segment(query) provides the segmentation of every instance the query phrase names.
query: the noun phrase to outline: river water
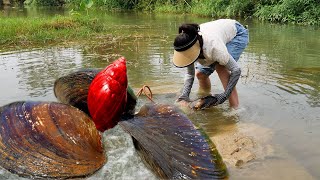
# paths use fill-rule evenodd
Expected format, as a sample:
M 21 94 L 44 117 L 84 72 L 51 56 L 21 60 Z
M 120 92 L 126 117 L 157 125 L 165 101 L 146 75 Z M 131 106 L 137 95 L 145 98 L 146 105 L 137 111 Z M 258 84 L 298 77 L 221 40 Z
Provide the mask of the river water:
M 250 42 L 248 47 L 242 55 L 239 62 L 242 69 L 242 75 L 237 86 L 240 103 L 239 110 L 230 110 L 227 103 L 210 109 L 196 112 L 186 109 L 182 109 L 192 121 L 198 124 L 205 130 L 215 143 L 222 145 L 228 139 L 223 139 L 238 133 L 253 140 L 256 148 L 253 149 L 254 158 L 240 167 L 236 167 L 231 161 L 226 161 L 231 179 L 320 179 L 320 81 L 320 29 L 316 27 L 304 26 L 271 24 L 247 19 L 238 21 L 249 26 Z M 184 22 L 195 22 L 200 23 L 212 20 L 212 18 L 202 18 L 183 15 L 164 15 L 129 13 L 111 13 L 102 15 L 110 19 L 110 34 L 117 33 L 123 36 L 110 44 L 102 44 L 98 42 L 90 47 L 72 43 L 60 45 L 21 49 L 15 49 L 3 47 L 0 50 L 0 106 L 16 101 L 25 100 L 57 101 L 53 93 L 53 83 L 57 78 L 82 68 L 104 68 L 119 56 L 124 56 L 127 60 L 129 84 L 136 92 L 144 85 L 149 85 L 157 102 L 162 103 L 173 104 L 182 87 L 185 69 L 180 69 L 173 66 L 171 59 L 173 53 L 172 44 L 179 25 Z M 87 179 L 105 178 L 112 179 L 157 179 L 154 175 L 144 166 L 134 149 L 129 135 L 125 134 L 119 126 L 104 133 L 104 141 L 107 151 L 108 163 L 99 171 Z M 213 93 L 222 92 L 222 86 L 219 81 L 216 72 L 211 77 Z M 1 169 L 0 178 L 16 179 L 17 177 Z M 197 98 L 198 83 L 196 80 L 190 97 Z M 145 97 L 140 97 L 139 106 L 148 101 Z M 17 13 L 10 13 L 15 16 L 21 14 Z M 29 16 L 36 16 L 36 12 Z M 24 12 L 24 16 L 29 14 Z

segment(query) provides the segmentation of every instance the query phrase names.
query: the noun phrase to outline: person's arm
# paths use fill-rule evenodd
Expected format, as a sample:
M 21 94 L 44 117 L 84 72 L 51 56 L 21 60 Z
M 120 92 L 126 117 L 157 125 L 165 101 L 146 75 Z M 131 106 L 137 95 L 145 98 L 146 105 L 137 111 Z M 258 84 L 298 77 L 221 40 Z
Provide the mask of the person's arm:
M 183 90 L 182 89 L 182 93 L 179 97 L 177 101 L 178 102 L 183 100 L 186 101 L 190 101 L 189 97 L 191 90 L 191 89 L 193 85 L 195 73 L 194 63 L 188 66 L 187 67 L 187 72 L 185 76 Z
M 198 109 L 203 109 L 212 106 L 216 106 L 216 105 L 224 103 L 229 97 L 230 96 L 233 89 L 236 85 L 239 79 L 241 74 L 241 70 L 237 63 L 233 58 L 231 55 L 230 56 L 229 60 L 225 66 L 231 72 L 227 86 L 224 93 L 213 95 L 215 96 L 211 96 L 211 95 L 200 99 L 193 107 L 193 108 Z
M 230 56 L 228 63 L 224 66 L 231 72 L 227 86 L 224 93 L 223 93 L 216 95 L 217 100 L 217 104 L 221 104 L 227 100 L 231 94 L 231 93 L 236 85 L 239 79 L 241 74 L 241 70 L 237 63 L 231 55 Z

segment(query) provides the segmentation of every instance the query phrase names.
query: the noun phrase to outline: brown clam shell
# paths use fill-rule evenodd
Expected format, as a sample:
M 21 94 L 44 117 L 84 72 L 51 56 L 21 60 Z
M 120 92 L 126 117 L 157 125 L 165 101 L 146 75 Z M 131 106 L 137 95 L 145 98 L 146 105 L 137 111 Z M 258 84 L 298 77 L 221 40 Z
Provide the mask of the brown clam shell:
M 78 108 L 88 114 L 89 114 L 89 111 L 87 105 L 88 90 L 91 83 L 94 78 L 98 73 L 101 69 L 82 69 L 77 71 L 61 77 L 55 81 L 54 86 L 54 93 L 58 100 L 63 103 L 72 105 L 73 106 Z
M 168 105 L 154 104 L 143 106 L 139 112 L 134 118 L 126 121 L 120 121 L 119 123 L 133 138 L 134 144 L 138 152 L 144 161 L 160 178 L 167 179 L 224 179 L 228 177 L 227 169 L 222 159 L 214 145 L 205 134 L 195 127 L 191 121 L 176 108 Z
M 103 166 L 105 162 L 105 158 L 101 142 L 101 137 L 93 122 L 86 114 L 72 106 L 64 104 L 52 102 L 36 102 L 29 101 L 25 102 L 17 102 L 9 104 L 0 108 L 0 166 L 12 172 L 24 177 L 33 178 L 62 178 L 83 177 L 92 174 Z

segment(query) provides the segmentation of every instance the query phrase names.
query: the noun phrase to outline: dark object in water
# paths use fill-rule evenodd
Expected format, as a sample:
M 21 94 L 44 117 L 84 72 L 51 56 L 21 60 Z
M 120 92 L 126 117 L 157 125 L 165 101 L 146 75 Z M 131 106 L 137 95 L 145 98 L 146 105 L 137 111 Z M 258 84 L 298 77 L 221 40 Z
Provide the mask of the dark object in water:
M 129 119 L 134 117 L 136 104 L 137 104 L 137 97 L 134 93 L 133 89 L 128 85 L 127 90 L 127 101 L 124 112 L 123 113 L 121 118 L 122 120 L 125 119 Z
M 105 162 L 105 158 L 102 146 L 100 133 L 96 129 L 94 124 L 87 114 L 69 105 L 52 102 L 29 102 L 17 102 L 9 104 L 0 108 L 0 165 L 4 168 L 23 177 L 34 178 L 62 178 L 83 177 L 92 174 L 103 166 Z
M 87 104 L 88 90 L 91 83 L 94 78 L 100 71 L 99 69 L 83 69 L 78 71 L 59 78 L 55 81 L 54 86 L 54 93 L 58 100 L 63 103 L 72 105 L 73 106 L 78 108 L 88 114 L 89 114 L 89 112 Z
M 144 105 L 134 118 L 126 121 L 120 121 L 119 123 L 132 137 L 137 150 L 146 164 L 151 167 L 160 178 L 171 179 L 222 179 L 227 178 L 227 172 L 226 167 L 214 145 L 198 130 L 189 119 L 175 108 L 167 105 Z

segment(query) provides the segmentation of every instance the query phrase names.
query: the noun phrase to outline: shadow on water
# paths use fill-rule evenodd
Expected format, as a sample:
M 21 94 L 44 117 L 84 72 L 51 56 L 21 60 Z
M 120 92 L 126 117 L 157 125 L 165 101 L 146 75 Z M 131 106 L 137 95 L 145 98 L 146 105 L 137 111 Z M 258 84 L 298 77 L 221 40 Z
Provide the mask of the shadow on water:
M 320 175 L 318 171 L 320 154 L 318 150 L 320 146 L 320 117 L 319 113 L 320 103 L 320 65 L 318 48 L 320 44 L 320 30 L 316 27 L 306 27 L 290 25 L 282 25 L 240 20 L 244 24 L 249 24 L 250 44 L 240 59 L 240 64 L 242 68 L 242 75 L 237 86 L 241 104 L 239 111 L 230 111 L 226 103 L 218 107 L 199 112 L 185 111 L 189 118 L 204 129 L 210 137 L 215 138 L 225 133 L 248 132 L 264 147 L 272 146 L 274 152 L 269 154 L 259 150 L 263 156 L 252 161 L 242 168 L 232 168 L 231 175 L 235 179 L 258 178 L 275 179 L 282 177 L 287 180 L 295 177 L 303 179 L 319 179 Z M 177 33 L 178 26 L 184 22 L 196 22 L 201 23 L 212 19 L 183 16 L 130 13 L 97 13 L 97 17 L 108 18 L 110 25 L 106 36 L 89 45 L 65 44 L 61 46 L 45 47 L 15 51 L 1 51 L 0 58 L 0 80 L 4 88 L 0 88 L 0 106 L 18 100 L 56 100 L 53 94 L 53 83 L 57 78 L 75 71 L 81 68 L 103 68 L 120 56 L 126 56 L 127 62 L 129 84 L 136 91 L 144 85 L 149 85 L 154 93 L 157 102 L 173 104 L 182 86 L 185 70 L 174 67 L 171 62 L 172 52 L 172 41 Z M 28 16 L 32 17 L 43 13 L 38 11 L 16 12 L 12 8 L 7 16 Z M 222 87 L 215 72 L 211 78 L 213 86 L 212 90 L 214 94 L 222 91 Z M 120 165 L 118 161 L 113 165 L 127 168 L 134 165 L 127 162 L 131 159 L 127 153 L 121 161 L 126 163 Z M 192 99 L 197 97 L 198 81 L 196 81 L 191 93 Z M 114 144 L 128 144 L 127 140 L 118 140 Z M 115 172 L 109 177 L 125 178 Z M 101 175 L 112 172 L 102 169 Z M 133 168 L 124 174 L 132 173 L 137 170 Z M 116 159 L 116 151 L 109 159 Z M 120 132 L 111 132 L 108 137 L 112 136 Z M 273 136 L 267 136 L 268 141 L 264 141 L 264 136 L 269 134 Z M 136 157 L 134 162 L 138 161 Z

